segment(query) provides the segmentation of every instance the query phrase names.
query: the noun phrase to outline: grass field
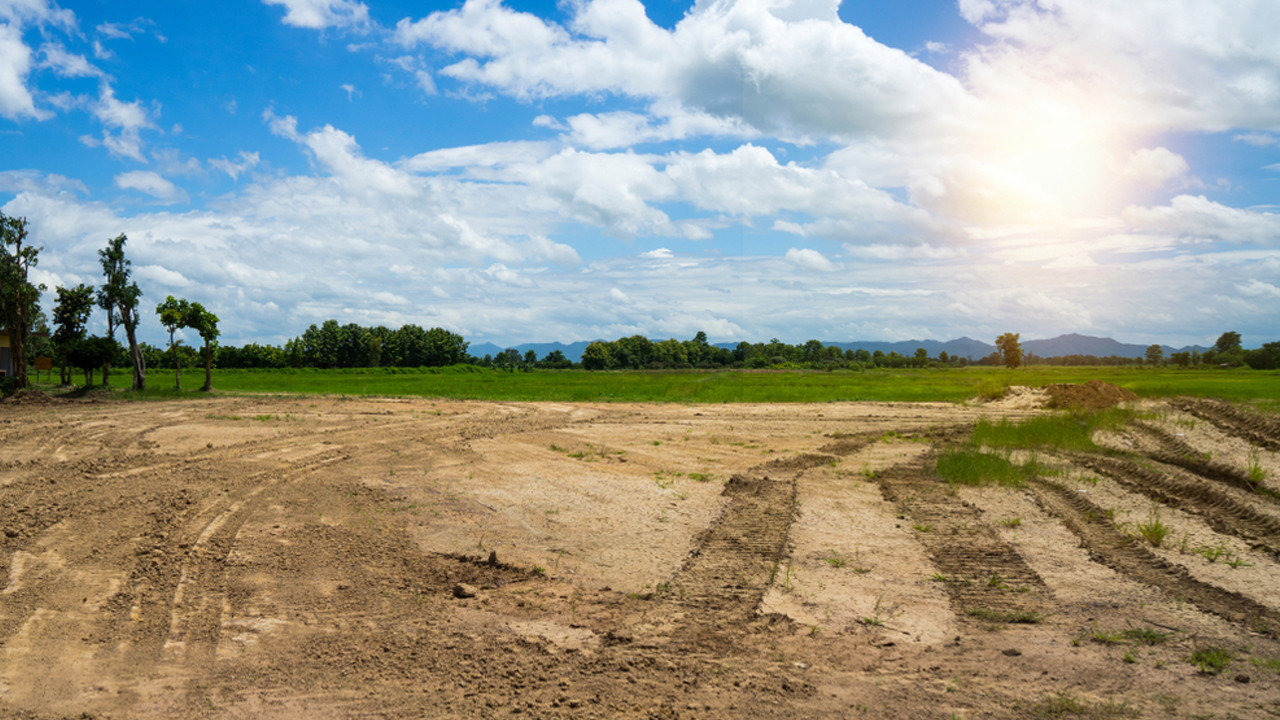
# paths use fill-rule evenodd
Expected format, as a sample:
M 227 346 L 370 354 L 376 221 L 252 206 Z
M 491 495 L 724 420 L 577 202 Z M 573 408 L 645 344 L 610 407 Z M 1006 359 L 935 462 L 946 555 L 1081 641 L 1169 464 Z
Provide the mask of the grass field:
M 510 401 L 733 403 L 744 402 L 844 402 L 852 401 L 961 402 L 1014 385 L 1038 386 L 1050 383 L 1080 383 L 1095 379 L 1111 382 L 1148 398 L 1189 395 L 1251 402 L 1267 410 L 1280 410 L 1280 372 L 1243 370 L 1196 370 L 1111 367 L 1036 367 L 1013 370 L 990 368 L 848 371 L 713 371 L 592 372 L 577 370 L 512 373 L 468 367 L 447 368 L 434 371 L 368 369 L 352 370 L 214 371 L 214 386 L 219 392 L 409 396 Z M 147 397 L 173 397 L 172 371 L 155 370 L 149 373 Z M 184 394 L 196 392 L 203 379 L 202 373 L 186 372 Z

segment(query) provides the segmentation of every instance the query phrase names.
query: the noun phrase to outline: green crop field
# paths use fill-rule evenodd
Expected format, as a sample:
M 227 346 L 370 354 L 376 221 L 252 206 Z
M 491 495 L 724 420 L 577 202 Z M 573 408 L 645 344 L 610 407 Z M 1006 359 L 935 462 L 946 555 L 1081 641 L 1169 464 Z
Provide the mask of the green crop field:
M 509 401 L 729 403 L 742 402 L 845 402 L 849 401 L 958 402 L 998 392 L 1007 385 L 1037 386 L 1052 383 L 1082 383 L 1096 378 L 1124 387 L 1146 398 L 1188 395 L 1252 402 L 1265 409 L 1280 410 L 1280 371 L 1154 369 L 1126 367 L 1029 367 L 1012 371 L 987 367 L 850 371 L 556 371 L 508 372 L 461 366 L 441 369 L 281 370 L 215 370 L 214 387 L 222 393 L 332 394 L 378 396 L 409 396 Z M 149 398 L 174 397 L 172 371 L 154 370 L 148 374 Z M 204 375 L 198 371 L 184 372 L 184 395 L 195 395 Z

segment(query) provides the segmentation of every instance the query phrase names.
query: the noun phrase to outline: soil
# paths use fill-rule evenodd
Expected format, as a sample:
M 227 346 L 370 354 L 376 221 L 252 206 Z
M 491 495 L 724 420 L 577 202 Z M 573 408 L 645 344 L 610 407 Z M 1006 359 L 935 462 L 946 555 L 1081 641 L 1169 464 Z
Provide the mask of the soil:
M 228 398 L 132 403 L 29 397 L 0 404 L 0 716 L 28 718 L 311 717 L 780 718 L 1266 717 L 1280 715 L 1280 437 L 1276 423 L 1225 404 L 1193 399 L 1140 403 L 1141 421 L 1097 438 L 1115 451 L 1038 457 L 1057 473 L 1022 488 L 950 488 L 933 471 L 932 457 L 982 418 L 1023 418 L 1043 413 L 1051 388 L 984 404 L 660 405 L 525 404 L 392 399 Z M 1205 671 L 1189 658 L 1209 648 L 1233 658 L 1220 672 Z M 1158 546 L 1139 536 L 1154 518 L 1168 530 Z M 1115 393 L 1093 388 L 1073 391 L 1090 407 Z

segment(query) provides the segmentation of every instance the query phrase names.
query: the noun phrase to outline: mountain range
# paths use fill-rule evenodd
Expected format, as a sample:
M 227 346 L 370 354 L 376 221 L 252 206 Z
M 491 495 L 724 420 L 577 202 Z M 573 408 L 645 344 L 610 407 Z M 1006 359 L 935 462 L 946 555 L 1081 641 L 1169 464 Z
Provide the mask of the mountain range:
M 1023 341 L 1023 351 L 1041 357 L 1054 357 L 1076 355 L 1103 357 L 1113 356 L 1131 358 L 1143 358 L 1149 345 L 1125 343 L 1109 338 L 1094 337 L 1071 333 L 1048 339 Z M 917 348 L 925 348 L 930 357 L 937 357 L 941 351 L 951 356 L 978 360 L 996 351 L 996 345 L 965 337 L 947 341 L 927 340 L 912 340 L 892 342 L 863 340 L 843 341 L 823 341 L 824 345 L 856 350 L 863 349 L 873 353 L 878 349 L 886 354 L 893 352 L 908 356 L 913 355 Z M 534 350 L 540 359 L 555 350 L 560 350 L 566 357 L 575 362 L 581 361 L 582 353 L 591 341 L 581 341 L 567 344 L 558 342 L 546 343 L 525 343 L 513 347 L 523 355 L 527 350 Z M 495 355 L 506 349 L 490 342 L 482 342 L 470 346 L 469 351 L 473 356 Z M 1204 351 L 1211 348 L 1197 345 L 1178 348 L 1162 345 L 1165 357 L 1180 351 Z M 739 343 L 715 343 L 719 347 L 734 349 Z

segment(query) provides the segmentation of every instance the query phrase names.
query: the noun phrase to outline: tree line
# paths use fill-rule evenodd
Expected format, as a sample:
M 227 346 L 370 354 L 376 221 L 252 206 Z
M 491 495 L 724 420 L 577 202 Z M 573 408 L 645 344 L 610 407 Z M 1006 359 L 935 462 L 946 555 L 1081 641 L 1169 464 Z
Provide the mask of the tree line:
M 86 386 L 92 386 L 94 374 L 100 370 L 103 384 L 108 384 L 112 365 L 128 364 L 132 368 L 132 390 L 145 390 L 148 354 L 145 345 L 137 340 L 137 329 L 141 319 L 141 290 L 132 279 L 131 261 L 125 256 L 126 234 L 110 239 L 97 256 L 104 280 L 98 288 L 81 283 L 73 287 L 56 287 L 52 333 L 39 301 L 47 286 L 30 282 L 30 270 L 38 264 L 40 248 L 29 244 L 27 218 L 9 217 L 0 211 L 0 319 L 10 340 L 12 374 L 3 378 L 3 390 L 7 392 L 29 386 L 28 366 L 33 358 L 50 357 L 58 366 L 61 383 L 72 385 L 71 368 L 83 370 Z M 219 335 L 218 317 L 198 303 L 170 296 L 154 309 L 169 333 L 174 368 L 178 367 L 178 342 L 173 334 L 182 327 L 195 330 L 204 342 L 206 376 L 203 390 L 211 390 L 214 344 Z M 106 334 L 89 336 L 88 321 L 95 307 L 106 311 Z M 119 329 L 124 331 L 127 349 L 115 339 Z M 175 382 L 180 388 L 180 373 L 175 375 Z

